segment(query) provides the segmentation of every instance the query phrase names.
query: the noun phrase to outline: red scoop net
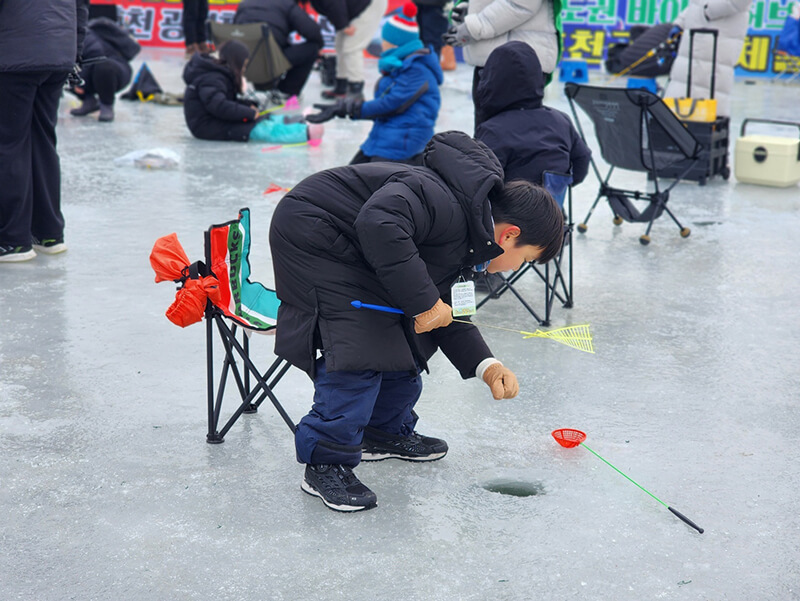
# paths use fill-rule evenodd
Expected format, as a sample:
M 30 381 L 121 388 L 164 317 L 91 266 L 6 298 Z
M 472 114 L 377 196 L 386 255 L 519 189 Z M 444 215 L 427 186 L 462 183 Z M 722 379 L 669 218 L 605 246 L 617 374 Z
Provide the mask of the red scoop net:
M 586 440 L 586 434 L 580 430 L 565 428 L 553 430 L 552 435 L 557 442 L 563 447 L 568 448 L 572 448 L 579 445 Z

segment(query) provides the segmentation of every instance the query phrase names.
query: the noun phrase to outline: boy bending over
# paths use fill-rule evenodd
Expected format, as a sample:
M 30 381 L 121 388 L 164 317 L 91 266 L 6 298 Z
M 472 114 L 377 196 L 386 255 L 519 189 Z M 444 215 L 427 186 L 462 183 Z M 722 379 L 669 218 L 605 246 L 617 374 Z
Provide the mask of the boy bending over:
M 562 211 L 546 191 L 527 182 L 503 183 L 503 172 L 495 156 L 484 145 L 457 131 L 438 133 L 426 147 L 422 168 L 395 163 L 373 163 L 342 167 L 316 173 L 295 186 L 277 205 L 271 224 L 270 239 L 279 306 L 275 353 L 308 373 L 315 383 L 313 408 L 298 424 L 295 443 L 298 462 L 307 464 L 301 490 L 318 497 L 331 509 L 357 512 L 377 505 L 377 496 L 357 479 L 352 470 L 360 461 L 392 458 L 429 462 L 443 457 L 449 449 L 445 441 L 416 433 L 417 416 L 413 410 L 422 390 L 421 370 L 427 370 L 427 361 L 439 347 L 465 379 L 477 376 L 488 385 L 495 399 L 512 398 L 519 392 L 516 376 L 494 357 L 475 326 L 453 321 L 450 300 L 452 284 L 476 270 L 501 271 L 518 269 L 524 261 L 547 262 L 560 250 L 563 228 Z M 402 315 L 354 308 L 352 300 L 401 309 Z

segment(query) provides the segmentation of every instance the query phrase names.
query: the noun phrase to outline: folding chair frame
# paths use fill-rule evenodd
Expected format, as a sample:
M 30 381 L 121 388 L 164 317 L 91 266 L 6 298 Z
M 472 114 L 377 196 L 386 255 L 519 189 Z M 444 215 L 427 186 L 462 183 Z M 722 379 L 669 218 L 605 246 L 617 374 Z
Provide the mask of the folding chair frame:
M 206 330 L 208 430 L 206 441 L 211 444 L 218 444 L 224 442 L 224 437 L 241 415 L 256 413 L 263 402 L 268 398 L 293 433 L 297 428 L 272 391 L 291 366 L 288 362 L 281 358 L 276 358 L 265 372 L 260 372 L 250 357 L 250 350 L 248 328 L 235 322 L 233 326 L 228 325 L 229 318 L 208 299 L 205 310 Z M 241 401 L 238 407 L 221 428 L 219 427 L 229 374 L 233 376 Z M 224 358 L 219 377 L 219 383 L 215 385 L 214 364 L 214 333 L 215 325 L 224 349 Z M 212 265 L 211 248 L 211 229 L 219 226 L 212 226 L 205 234 L 205 258 L 207 267 Z M 241 329 L 241 343 L 236 336 Z M 242 363 L 241 369 L 237 362 L 237 357 Z M 251 382 L 251 375 L 255 382 Z
M 648 143 L 647 150 L 650 156 L 651 168 L 647 168 L 643 163 L 643 169 L 648 175 L 648 180 L 653 180 L 655 191 L 651 192 L 633 191 L 616 188 L 609 185 L 610 179 L 616 167 L 612 165 L 604 178 L 597 166 L 594 157 L 590 157 L 590 163 L 599 183 L 598 193 L 586 216 L 582 222 L 578 224 L 577 229 L 580 233 L 585 233 L 588 229 L 587 224 L 599 201 L 604 197 L 608 200 L 610 196 L 622 196 L 635 200 L 647 201 L 656 205 L 647 225 L 646 232 L 639 238 L 641 245 L 648 245 L 651 240 L 649 235 L 655 220 L 664 210 L 679 228 L 681 237 L 688 237 L 692 231 L 688 228 L 684 227 L 667 205 L 671 190 L 694 168 L 696 160 L 690 163 L 666 189 L 659 189 L 658 172 L 656 168 L 655 151 L 652 143 Z M 588 144 L 575 106 L 574 95 L 568 92 L 567 96 L 572 114 L 581 138 Z M 643 117 L 649 112 L 646 98 L 642 93 L 638 98 Z M 647 140 L 653 140 L 649 119 L 643 118 Z M 619 226 L 624 220 L 614 211 L 613 224 Z
M 207 442 L 213 444 L 223 443 L 226 434 L 242 414 L 254 414 L 267 397 L 293 433 L 296 427 L 272 391 L 291 366 L 288 362 L 278 357 L 262 375 L 249 356 L 249 339 L 245 328 L 236 325 L 228 326 L 225 316 L 208 301 L 206 311 L 207 390 L 208 426 Z M 241 399 L 240 405 L 221 428 L 219 428 L 222 405 L 226 390 L 229 372 L 232 374 Z M 215 386 L 213 351 L 215 324 L 225 351 L 218 386 Z M 236 361 L 237 356 L 242 360 L 242 373 Z M 237 330 L 241 330 L 242 342 L 237 339 Z M 251 386 L 251 375 L 256 381 L 256 386 Z
M 567 190 L 567 211 L 565 211 L 565 226 L 563 243 L 557 257 L 543 266 L 532 263 L 527 263 L 508 277 L 500 274 L 503 281 L 496 290 L 489 282 L 489 293 L 475 307 L 480 308 L 486 304 L 489 300 L 499 298 L 505 293 L 510 291 L 541 326 L 549 326 L 553 303 L 557 298 L 562 304 L 563 308 L 573 308 L 573 261 L 572 234 L 574 226 L 572 219 L 572 189 L 571 184 Z M 514 286 L 528 271 L 532 271 L 545 283 L 545 309 L 543 318 L 535 311 Z M 566 276 L 560 262 L 567 247 L 568 268 Z

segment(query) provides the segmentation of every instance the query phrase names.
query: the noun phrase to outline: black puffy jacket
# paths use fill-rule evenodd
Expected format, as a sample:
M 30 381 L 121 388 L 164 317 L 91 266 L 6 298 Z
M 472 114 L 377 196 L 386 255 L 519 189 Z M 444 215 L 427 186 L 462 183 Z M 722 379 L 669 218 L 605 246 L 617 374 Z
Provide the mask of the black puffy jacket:
M 318 24 L 293 0 L 243 0 L 237 9 L 234 18 L 234 23 L 240 24 L 255 23 L 268 23 L 277 43 L 283 48 L 289 45 L 289 35 L 292 31 L 296 31 L 308 41 L 323 45 L 323 38 Z
M 513 40 L 495 49 L 490 55 L 481 74 L 476 94 L 485 120 L 476 128 L 475 137 L 483 142 L 496 154 L 504 169 L 506 181 L 520 178 L 541 185 L 544 170 L 565 173 L 572 171 L 574 184 L 579 184 L 585 177 L 589 168 L 591 152 L 581 138 L 567 115 L 555 109 L 543 106 L 544 77 L 536 52 L 526 43 Z
M 82 51 L 88 16 L 88 0 L 1 0 L 0 5 L 0 72 L 57 71 L 71 71 Z
M 140 51 L 140 46 L 120 27 L 108 19 L 93 19 L 88 25 L 82 56 L 83 60 L 102 57 L 113 61 L 121 67 L 123 72 L 123 78 L 119 83 L 121 88 L 127 85 L 130 80 L 132 73 L 129 61 Z
M 234 75 L 228 67 L 218 63 L 208 55 L 195 54 L 184 69 L 183 78 L 187 86 L 184 95 L 184 115 L 188 128 L 195 137 L 207 140 L 222 140 L 247 141 L 251 130 L 255 125 L 255 116 L 253 107 L 237 99 L 240 82 L 236 82 Z
M 315 11 L 326 17 L 337 31 L 346 28 L 350 23 L 354 19 L 362 13 L 370 3 L 370 0 L 311 0 L 311 4 Z
M 425 150 L 423 168 L 393 163 L 374 163 L 336 168 L 316 173 L 295 186 L 278 204 L 271 222 L 270 239 L 279 305 L 275 353 L 312 375 L 316 349 L 321 348 L 329 371 L 346 370 L 404 371 L 426 366 L 426 361 L 440 347 L 464 378 L 472 377 L 479 362 L 492 355 L 475 326 L 458 322 L 422 335 L 413 334 L 413 316 L 429 310 L 440 297 L 450 303 L 450 287 L 464 271 L 503 253 L 494 240 L 489 193 L 503 186 L 503 172 L 493 153 L 461 132 L 446 132 L 435 135 Z M 356 308 L 350 305 L 353 300 L 400 308 L 405 316 Z

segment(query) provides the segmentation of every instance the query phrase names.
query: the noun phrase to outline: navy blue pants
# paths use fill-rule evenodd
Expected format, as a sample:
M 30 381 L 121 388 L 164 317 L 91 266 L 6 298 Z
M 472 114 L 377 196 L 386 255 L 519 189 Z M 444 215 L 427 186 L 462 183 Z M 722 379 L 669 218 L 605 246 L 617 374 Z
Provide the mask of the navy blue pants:
M 368 426 L 390 434 L 411 435 L 418 419 L 413 409 L 421 394 L 422 382 L 418 373 L 412 372 L 346 371 L 326 372 L 324 359 L 318 359 L 316 363 L 315 391 L 312 409 L 299 423 L 295 435 L 297 459 L 300 463 L 313 464 L 340 464 L 355 467 L 361 461 L 361 445 L 364 427 Z
M 437 56 L 440 56 L 443 43 L 442 36 L 447 32 L 449 25 L 448 18 L 443 9 L 443 6 L 427 5 L 417 5 L 418 11 L 417 18 L 420 34 L 420 38 L 425 46 L 432 45 Z

